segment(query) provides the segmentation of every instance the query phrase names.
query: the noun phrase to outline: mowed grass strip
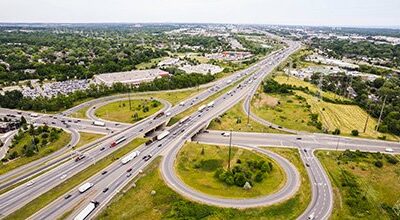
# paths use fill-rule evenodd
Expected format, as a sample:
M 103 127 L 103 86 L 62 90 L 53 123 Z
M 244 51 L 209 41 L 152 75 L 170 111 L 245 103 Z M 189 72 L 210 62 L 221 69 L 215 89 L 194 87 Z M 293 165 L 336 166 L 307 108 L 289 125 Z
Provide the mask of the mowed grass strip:
M 66 132 L 62 130 L 59 134 L 59 138 L 53 142 L 48 143 L 43 149 L 40 149 L 38 153 L 30 157 L 21 156 L 11 161 L 9 161 L 5 163 L 1 162 L 0 167 L 0 175 L 8 172 L 14 169 L 24 165 L 41 158 L 46 156 L 58 150 L 59 150 L 67 145 L 71 139 L 71 134 Z M 25 135 L 17 144 L 13 149 L 14 150 L 22 149 L 23 145 L 27 145 L 32 143 L 32 136 L 28 135 Z
M 337 220 L 342 219 L 400 219 L 398 212 L 400 209 L 398 206 L 400 199 L 400 161 L 395 164 L 389 163 L 385 155 L 373 153 L 361 153 L 363 156 L 357 156 L 347 157 L 343 156 L 343 152 L 325 151 L 317 151 L 316 155 L 324 167 L 332 183 L 334 195 L 334 204 L 331 219 Z M 381 161 L 383 166 L 380 168 L 375 165 L 376 161 Z M 397 160 L 400 160 L 400 156 L 397 154 Z M 352 155 L 359 154 L 353 151 Z
M 208 129 L 215 130 L 229 130 L 247 132 L 275 133 L 284 133 L 280 131 L 275 129 L 273 129 L 256 122 L 250 118 L 248 121 L 248 116 L 244 113 L 243 108 L 243 101 L 240 102 L 226 112 L 215 119 L 211 121 L 210 125 L 209 125 Z M 247 123 L 249 120 L 249 124 Z
M 291 161 L 299 170 L 302 175 L 302 180 L 299 192 L 292 198 L 282 203 L 266 207 L 248 209 L 240 210 L 236 209 L 215 207 L 190 201 L 184 198 L 171 189 L 164 183 L 159 170 L 159 166 L 161 158 L 158 158 L 151 163 L 144 172 L 143 176 L 138 179 L 133 180 L 130 185 L 135 182 L 136 187 L 127 187 L 115 196 L 109 204 L 99 215 L 96 219 L 107 220 L 122 219 L 120 220 L 141 219 L 150 219 L 154 220 L 163 219 L 224 219 L 229 220 L 234 219 L 275 219 L 285 220 L 296 219 L 306 209 L 311 199 L 310 184 L 304 167 L 301 161 L 298 151 L 294 149 L 282 149 L 274 148 L 273 150 Z M 154 196 L 150 193 L 155 190 Z
M 86 112 L 89 110 L 90 106 L 85 106 L 87 107 L 84 107 L 78 110 L 77 111 L 70 114 L 71 117 L 83 119 L 87 119 Z
M 105 136 L 106 135 L 101 134 L 91 133 L 83 132 L 79 132 L 80 136 L 80 140 L 79 141 L 75 147 L 75 149 L 77 149 L 83 146 L 96 140 Z
M 133 123 L 141 120 L 157 112 L 163 108 L 163 104 L 158 101 L 154 100 L 146 99 L 134 99 L 130 100 L 117 101 L 113 102 L 100 107 L 94 112 L 96 116 L 105 120 L 118 122 L 129 123 Z
M 214 176 L 217 169 L 220 168 L 227 169 L 228 163 L 228 154 L 229 148 L 226 146 L 222 146 L 199 144 L 189 142 L 183 146 L 178 155 L 175 165 L 175 170 L 179 178 L 190 187 L 194 189 L 212 196 L 230 198 L 248 198 L 264 196 L 271 194 L 279 190 L 286 183 L 286 177 L 284 172 L 280 166 L 272 159 L 264 155 L 240 148 L 232 147 L 231 167 L 243 164 L 250 160 L 272 162 L 273 168 L 271 172 L 265 174 L 265 178 L 260 182 L 253 182 L 253 186 L 250 190 L 246 190 L 241 187 L 226 184 Z M 240 159 L 240 164 L 236 161 Z
M 14 220 L 19 219 L 26 219 L 53 201 L 66 193 L 86 180 L 111 164 L 117 160 L 121 157 L 133 150 L 147 141 L 147 139 L 141 138 L 137 138 L 132 141 L 125 146 L 120 148 L 110 155 L 109 155 L 92 165 L 71 177 L 57 186 L 51 189 L 33 200 L 5 218 L 6 219 Z

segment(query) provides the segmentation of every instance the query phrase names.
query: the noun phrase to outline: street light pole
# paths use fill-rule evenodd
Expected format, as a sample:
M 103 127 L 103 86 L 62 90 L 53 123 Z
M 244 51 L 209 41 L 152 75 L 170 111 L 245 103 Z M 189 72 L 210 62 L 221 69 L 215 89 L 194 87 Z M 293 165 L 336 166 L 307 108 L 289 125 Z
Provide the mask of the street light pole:
M 231 152 L 232 138 L 232 129 L 230 132 L 229 150 L 228 161 L 228 170 L 232 169 L 231 168 L 230 164 L 231 162 Z
M 375 131 L 377 131 L 380 125 L 382 116 L 384 109 L 387 98 L 387 94 L 384 99 L 383 104 L 381 109 L 380 114 L 377 125 L 375 129 Z
M 247 111 L 247 125 L 249 125 L 250 112 L 251 98 L 249 94 L 249 100 L 247 108 L 248 108 Z

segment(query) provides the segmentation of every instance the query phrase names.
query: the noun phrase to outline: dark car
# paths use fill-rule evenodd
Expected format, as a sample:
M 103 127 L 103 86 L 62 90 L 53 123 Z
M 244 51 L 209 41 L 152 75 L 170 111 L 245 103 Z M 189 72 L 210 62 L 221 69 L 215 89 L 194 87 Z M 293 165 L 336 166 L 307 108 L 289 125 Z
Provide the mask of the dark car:
M 108 173 L 108 171 L 104 171 L 100 174 L 104 175 Z
M 105 150 L 105 147 L 103 147 L 99 150 L 101 151 Z
M 108 186 L 107 188 L 103 189 L 103 193 L 107 192 L 109 190 Z
M 295 138 L 298 140 L 302 140 L 302 138 L 300 137 Z
M 306 166 L 309 167 L 310 167 L 310 164 L 306 163 Z
M 158 147 L 162 147 L 162 144 L 159 144 Z
M 67 199 L 71 197 L 73 195 L 69 194 L 65 196 L 64 199 Z
M 132 168 L 130 168 L 126 171 L 129 172 L 133 171 L 132 170 Z

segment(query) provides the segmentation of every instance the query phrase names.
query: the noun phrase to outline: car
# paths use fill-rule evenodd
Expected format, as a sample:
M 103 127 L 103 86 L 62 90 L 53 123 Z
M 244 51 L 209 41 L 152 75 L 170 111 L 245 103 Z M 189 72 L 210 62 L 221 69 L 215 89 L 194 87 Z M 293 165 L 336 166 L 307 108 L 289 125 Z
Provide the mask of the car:
M 310 164 L 308 163 L 305 164 L 307 165 L 305 166 L 310 167 Z
M 392 148 L 386 148 L 385 151 L 390 153 L 394 152 Z
M 209 131 L 208 130 L 204 130 L 203 133 L 209 133 Z
M 129 177 L 133 174 L 129 173 L 125 176 Z
M 229 137 L 230 135 L 231 134 L 227 132 L 223 132 L 221 135 L 225 137 Z
M 147 161 L 151 159 L 152 158 L 152 154 L 149 154 L 149 156 L 148 154 L 144 160 Z
M 159 144 L 158 147 L 162 147 L 162 144 Z
M 115 126 L 119 126 L 120 124 L 119 123 L 115 123 Z
M 129 168 L 127 171 L 128 173 L 132 171 L 132 168 Z
M 72 122 L 72 120 L 68 120 L 68 122 Z
M 140 168 L 139 173 L 142 174 L 143 172 L 142 168 L 141 170 Z
M 17 114 L 22 114 L 22 112 L 21 111 L 17 111 Z
M 302 140 L 302 138 L 301 137 L 297 137 L 296 140 Z
M 71 194 L 67 194 L 64 198 L 65 199 L 67 199 L 71 197 L 72 195 Z
M 65 174 L 61 176 L 60 179 L 64 179 L 67 175 Z
M 35 182 L 32 180 L 30 181 L 26 184 L 27 187 L 32 186 Z
M 100 174 L 104 175 L 108 173 L 108 171 L 104 171 Z
M 109 190 L 108 186 L 107 188 L 103 189 L 103 193 L 107 192 Z
M 307 151 L 305 148 L 304 150 L 305 154 Z
M 51 122 L 51 124 L 57 124 L 55 122 Z
M 143 130 L 143 128 L 138 131 L 140 132 L 144 131 Z
M 101 151 L 105 150 L 105 147 L 103 147 L 99 150 Z

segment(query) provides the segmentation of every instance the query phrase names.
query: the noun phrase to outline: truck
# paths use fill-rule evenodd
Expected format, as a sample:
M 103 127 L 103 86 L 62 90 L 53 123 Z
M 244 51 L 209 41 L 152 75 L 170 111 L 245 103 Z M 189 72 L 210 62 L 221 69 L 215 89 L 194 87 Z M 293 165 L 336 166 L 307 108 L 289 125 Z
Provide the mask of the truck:
M 205 105 L 203 105 L 199 107 L 198 110 L 200 112 L 201 112 L 208 106 Z
M 229 95 L 233 92 L 231 90 L 227 92 L 227 95 Z
M 185 102 L 183 101 L 179 103 L 180 106 L 184 106 L 185 104 Z
M 85 158 L 85 155 L 79 155 L 79 156 L 75 158 L 75 162 L 77 162 Z
M 129 162 L 135 158 L 140 155 L 140 151 L 135 151 L 129 154 L 123 158 L 121 160 L 122 164 L 125 164 Z
M 82 220 L 86 219 L 93 210 L 98 206 L 99 202 L 95 201 L 91 201 L 82 211 L 78 213 L 79 214 L 75 216 L 74 220 Z
M 179 124 L 183 124 L 188 120 L 190 119 L 190 116 L 187 116 L 183 118 L 179 121 Z
M 165 115 L 165 114 L 166 113 L 162 112 L 158 114 L 152 119 L 155 120 Z
M 163 131 L 162 133 L 157 136 L 157 140 L 161 140 L 170 134 L 170 132 L 168 131 Z
M 115 141 L 111 143 L 110 148 L 114 147 L 126 140 L 126 138 L 127 137 L 123 136 L 119 138 Z
M 84 184 L 79 187 L 78 191 L 81 193 L 83 193 L 89 189 L 93 186 L 93 183 L 88 182 Z
M 213 100 L 212 102 L 208 103 L 207 106 L 208 108 L 213 107 L 214 107 L 215 103 Z
M 33 117 L 38 117 L 38 114 L 36 113 L 31 113 L 30 116 Z
M 96 126 L 104 127 L 105 125 L 105 123 L 100 121 L 93 121 L 92 124 Z

